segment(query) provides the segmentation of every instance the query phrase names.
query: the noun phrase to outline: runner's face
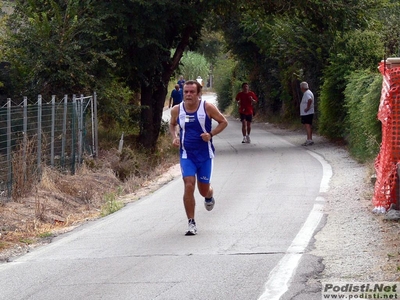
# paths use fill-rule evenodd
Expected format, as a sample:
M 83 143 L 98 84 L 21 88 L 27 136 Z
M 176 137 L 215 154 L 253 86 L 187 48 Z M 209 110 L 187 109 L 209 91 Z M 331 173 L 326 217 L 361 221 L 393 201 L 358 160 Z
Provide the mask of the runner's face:
M 184 87 L 184 99 L 185 103 L 191 104 L 192 103 L 196 103 L 197 100 L 198 102 L 199 96 L 197 92 L 197 87 L 195 84 L 189 85 L 186 84 Z
M 244 92 L 248 92 L 249 91 L 249 87 L 247 84 L 243 86 L 243 90 Z

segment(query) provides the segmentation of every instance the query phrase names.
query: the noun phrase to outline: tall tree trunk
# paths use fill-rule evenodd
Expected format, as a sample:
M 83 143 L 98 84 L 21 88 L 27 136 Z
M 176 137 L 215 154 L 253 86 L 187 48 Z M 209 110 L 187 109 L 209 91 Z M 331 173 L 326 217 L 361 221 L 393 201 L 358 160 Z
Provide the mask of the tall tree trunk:
M 139 143 L 146 149 L 153 151 L 155 150 L 160 131 L 161 125 L 162 116 L 164 104 L 167 92 L 166 86 L 161 84 L 156 87 L 143 84 L 141 90 L 141 117 L 140 130 Z
M 176 49 L 174 54 L 170 61 L 163 64 L 163 70 L 162 74 L 152 76 L 148 76 L 148 78 L 153 78 L 152 82 L 157 82 L 157 84 L 148 84 L 143 81 L 141 88 L 141 118 L 139 142 L 144 148 L 154 151 L 156 148 L 157 141 L 160 133 L 163 109 L 167 92 L 167 87 L 173 73 L 179 65 L 179 63 L 185 49 L 189 44 L 190 38 L 194 31 L 194 27 L 189 25 L 184 31 L 182 38 Z

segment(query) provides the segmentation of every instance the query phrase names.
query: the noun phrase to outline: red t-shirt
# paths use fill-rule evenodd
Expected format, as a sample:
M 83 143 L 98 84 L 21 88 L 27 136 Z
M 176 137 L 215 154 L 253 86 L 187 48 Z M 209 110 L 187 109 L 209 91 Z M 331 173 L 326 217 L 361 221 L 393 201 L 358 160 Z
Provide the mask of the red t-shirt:
M 239 103 L 239 112 L 240 114 L 249 115 L 253 115 L 253 109 L 251 97 L 255 100 L 258 101 L 258 99 L 254 92 L 248 91 L 250 92 L 246 93 L 242 91 L 237 94 L 236 99 Z

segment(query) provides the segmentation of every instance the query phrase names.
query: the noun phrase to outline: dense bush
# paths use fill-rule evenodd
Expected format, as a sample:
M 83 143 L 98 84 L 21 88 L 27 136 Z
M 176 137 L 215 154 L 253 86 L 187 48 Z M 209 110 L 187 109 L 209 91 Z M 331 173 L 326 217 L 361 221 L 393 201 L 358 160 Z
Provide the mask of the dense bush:
M 99 102 L 99 117 L 103 124 L 110 130 L 116 127 L 120 128 L 124 133 L 132 133 L 132 131 L 138 131 L 139 125 L 139 117 L 140 111 L 139 100 L 139 96 L 132 91 L 122 82 L 116 79 L 114 79 L 107 82 L 97 90 Z
M 378 153 L 381 140 L 381 123 L 377 120 L 377 115 L 382 85 L 382 76 L 378 73 L 373 73 L 367 70 L 353 72 L 348 78 L 348 83 L 344 92 L 345 98 L 345 106 L 347 110 L 346 122 L 345 123 L 346 128 L 345 132 L 351 154 L 359 160 L 363 162 L 367 160 L 375 157 Z
M 345 120 L 347 113 L 344 97 L 344 91 L 348 82 L 348 76 L 354 71 L 362 69 L 376 70 L 378 63 L 384 55 L 384 45 L 378 33 L 370 31 L 363 31 L 355 30 L 342 36 L 338 36 L 333 47 L 330 58 L 330 63 L 324 70 L 323 84 L 321 88 L 319 108 L 320 113 L 319 124 L 320 124 L 319 131 L 323 134 L 331 138 L 343 138 L 346 132 L 345 124 Z
M 324 135 L 330 138 L 342 138 L 344 134 L 344 122 L 346 114 L 344 106 L 344 97 L 343 93 L 346 84 L 345 77 L 347 75 L 347 71 L 346 67 L 341 65 L 331 64 L 325 71 L 324 78 L 324 82 L 321 88 L 320 95 L 320 100 L 318 108 L 319 112 L 319 132 Z
M 225 111 L 231 104 L 233 100 L 234 95 L 233 94 L 232 84 L 233 80 L 233 72 L 235 68 L 236 62 L 231 59 L 225 59 L 219 61 L 216 66 L 214 72 L 214 88 L 217 94 L 218 106 L 221 111 Z

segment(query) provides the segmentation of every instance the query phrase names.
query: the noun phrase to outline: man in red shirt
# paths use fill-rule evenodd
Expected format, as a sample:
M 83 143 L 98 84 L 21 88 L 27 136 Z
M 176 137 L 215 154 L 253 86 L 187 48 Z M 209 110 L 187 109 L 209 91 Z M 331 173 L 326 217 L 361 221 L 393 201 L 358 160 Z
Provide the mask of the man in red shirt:
M 242 91 L 237 94 L 236 99 L 239 107 L 240 119 L 242 123 L 242 129 L 243 139 L 242 143 L 250 143 L 251 124 L 254 112 L 253 105 L 255 103 L 259 100 L 258 99 L 254 92 L 250 91 L 248 83 L 242 83 Z

